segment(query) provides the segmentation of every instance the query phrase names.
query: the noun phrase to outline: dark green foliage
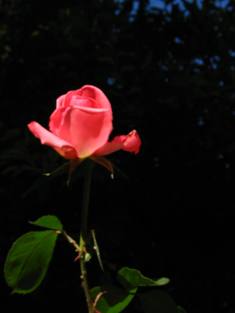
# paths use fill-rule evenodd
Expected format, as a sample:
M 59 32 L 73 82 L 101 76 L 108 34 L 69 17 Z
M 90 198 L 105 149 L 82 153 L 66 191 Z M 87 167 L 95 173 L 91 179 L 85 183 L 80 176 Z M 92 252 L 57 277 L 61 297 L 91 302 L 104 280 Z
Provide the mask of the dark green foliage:
M 142 308 L 144 313 L 178 313 L 180 312 L 177 307 L 177 306 L 172 298 L 165 292 L 157 290 L 150 290 L 152 291 L 147 291 L 147 292 L 140 295 L 140 300 Z
M 157 280 L 153 280 L 144 276 L 140 271 L 132 268 L 124 267 L 119 270 L 117 276 L 120 286 L 118 286 L 111 284 L 107 284 L 101 287 L 96 287 L 92 289 L 92 297 L 95 301 L 99 296 L 99 301 L 97 301 L 97 309 L 104 313 L 118 313 L 124 310 L 129 304 L 133 299 L 136 294 L 139 287 L 152 287 L 161 286 L 167 283 L 168 281 L 165 277 Z M 170 302 L 173 301 L 169 296 Z M 162 313 L 166 312 L 164 311 L 158 313 Z M 166 310 L 169 308 L 166 306 Z M 165 280 L 165 282 L 162 281 Z M 171 311 L 168 312 L 171 313 Z
M 121 312 L 127 307 L 134 297 L 137 290 L 137 288 L 135 288 L 128 290 L 112 285 L 106 285 L 103 290 L 101 287 L 94 287 L 91 291 L 92 297 L 94 301 L 99 294 L 102 295 L 97 303 L 97 309 L 101 311 L 103 313 L 117 313 Z
M 154 280 L 150 278 L 144 276 L 139 270 L 126 267 L 124 267 L 118 271 L 118 280 L 125 286 L 130 288 L 131 287 L 144 287 L 163 286 L 169 283 L 169 279 L 167 278 L 160 278 L 156 280 Z
M 45 231 L 36 231 L 27 233 L 23 235 L 14 242 L 8 254 L 5 262 L 4 271 L 6 281 L 9 286 L 13 289 L 13 293 L 25 294 L 33 292 L 41 283 L 45 276 L 52 256 L 55 244 L 58 234 L 56 231 L 49 230 Z
M 61 222 L 56 216 L 52 215 L 46 215 L 48 216 L 43 216 L 36 220 L 37 221 L 30 222 L 31 224 L 42 227 L 51 229 L 56 230 L 62 231 L 63 230 L 63 226 Z

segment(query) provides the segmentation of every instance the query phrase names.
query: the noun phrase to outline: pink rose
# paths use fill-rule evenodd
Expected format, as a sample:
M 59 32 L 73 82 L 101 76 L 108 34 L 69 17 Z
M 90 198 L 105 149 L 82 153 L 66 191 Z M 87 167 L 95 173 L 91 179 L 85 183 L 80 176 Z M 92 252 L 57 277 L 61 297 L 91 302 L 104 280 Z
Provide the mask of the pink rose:
M 127 135 L 116 136 L 111 142 L 107 141 L 112 130 L 112 110 L 110 102 L 102 91 L 97 87 L 90 85 L 86 85 L 77 90 L 70 91 L 64 95 L 60 96 L 57 100 L 56 109 L 50 116 L 49 131 L 43 127 L 38 123 L 34 121 L 28 124 L 29 130 L 33 133 L 35 137 L 39 138 L 42 144 L 50 146 L 66 159 L 83 159 L 89 157 L 98 157 L 106 155 L 119 150 L 124 150 L 129 152 L 138 153 L 140 148 L 141 142 L 138 133 L 134 130 Z

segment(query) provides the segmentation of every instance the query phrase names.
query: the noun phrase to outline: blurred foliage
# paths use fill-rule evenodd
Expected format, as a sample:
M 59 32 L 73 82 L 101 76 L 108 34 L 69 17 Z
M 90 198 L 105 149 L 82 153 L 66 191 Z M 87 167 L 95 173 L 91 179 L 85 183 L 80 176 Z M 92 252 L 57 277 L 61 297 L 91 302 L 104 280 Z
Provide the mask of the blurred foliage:
M 53 110 L 56 97 L 73 88 L 78 88 L 87 82 L 102 87 L 111 100 L 114 108 L 115 128 L 124 132 L 134 127 L 140 130 L 144 143 L 144 153 L 150 153 L 152 161 L 189 163 L 198 161 L 211 153 L 215 159 L 222 154 L 234 149 L 234 73 L 235 69 L 234 16 L 234 4 L 229 2 L 223 9 L 214 1 L 205 1 L 199 6 L 196 1 L 182 1 L 183 7 L 175 1 L 167 1 L 166 10 L 151 7 L 148 1 L 53 1 L 49 3 L 42 1 L 1 1 L 0 48 L 0 83 L 1 121 L 7 127 L 25 127 L 26 123 L 34 119 L 39 120 L 46 125 L 49 113 Z
M 139 157 L 118 153 L 112 157 L 114 162 L 126 174 L 111 182 L 101 168 L 95 171 L 96 184 L 92 202 L 98 209 L 93 211 L 91 221 L 100 235 L 107 267 L 116 268 L 129 262 L 136 268 L 147 267 L 151 278 L 158 268 L 161 275 L 173 276 L 172 293 L 188 312 L 233 312 L 233 295 L 229 288 L 234 282 L 233 259 L 231 255 L 223 258 L 224 253 L 231 249 L 231 243 L 222 244 L 217 236 L 225 217 L 234 215 L 235 94 L 235 1 L 193 0 L 168 0 L 164 1 L 130 0 L 123 1 L 101 0 L 60 0 L 54 1 L 0 0 L 0 124 L 1 138 L 0 169 L 1 173 L 0 192 L 3 207 L 1 224 L 7 230 L 3 236 L 6 245 L 20 233 L 26 220 L 31 220 L 41 215 L 57 213 L 72 230 L 76 230 L 78 197 L 77 186 L 73 183 L 69 192 L 65 187 L 65 175 L 55 179 L 42 176 L 42 173 L 52 171 L 64 162 L 48 147 L 44 147 L 26 130 L 26 124 L 34 119 L 47 126 L 49 113 L 54 109 L 56 98 L 71 89 L 76 89 L 87 83 L 100 86 L 111 100 L 114 112 L 114 133 L 124 133 L 134 128 L 138 129 L 143 140 L 143 147 Z M 200 227 L 200 234 L 205 234 L 209 229 L 210 237 L 199 240 L 200 249 L 195 242 L 171 243 L 177 237 L 189 241 L 189 233 L 198 233 Z M 225 232 L 219 234 L 231 239 L 233 226 L 229 224 L 228 217 Z M 218 275 L 217 270 L 222 267 L 226 269 Z M 200 258 L 201 253 L 204 257 L 204 263 Z M 19 202 L 23 208 L 19 211 Z
M 235 29 L 234 21 L 235 7 L 232 1 L 142 1 L 112 1 L 108 0 L 72 1 L 45 1 L 6 0 L 0 2 L 0 109 L 2 136 L 1 150 L 14 150 L 23 163 L 36 162 L 39 167 L 48 171 L 53 169 L 53 162 L 57 159 L 50 153 L 51 166 L 48 170 L 48 149 L 39 147 L 39 143 L 27 133 L 26 124 L 32 120 L 36 120 L 47 126 L 49 115 L 54 108 L 56 99 L 59 95 L 88 83 L 100 86 L 111 100 L 114 112 L 114 133 L 124 133 L 134 128 L 138 129 L 143 140 L 143 148 L 140 158 L 134 160 L 128 155 L 120 161 L 121 155 L 116 156 L 118 165 L 133 164 L 128 168 L 130 176 L 138 171 L 140 179 L 144 182 L 153 180 L 160 190 L 159 204 L 171 192 L 168 207 L 181 207 L 182 214 L 186 211 L 190 198 L 196 198 L 192 205 L 195 209 L 202 205 L 196 194 L 201 194 L 209 213 L 223 214 L 222 205 L 226 201 L 226 207 L 230 207 L 233 177 L 233 168 L 235 145 L 234 125 L 235 119 L 234 97 L 235 45 L 234 41 Z M 218 197 L 210 208 L 207 204 L 216 193 Z M 4 163 L 5 171 L 10 171 L 12 162 L 10 168 Z M 214 190 L 223 190 L 221 196 Z M 212 189 L 204 193 L 209 184 Z M 184 185 L 187 180 L 193 183 Z M 17 167 L 16 172 L 24 169 Z M 12 141 L 12 132 L 16 133 Z

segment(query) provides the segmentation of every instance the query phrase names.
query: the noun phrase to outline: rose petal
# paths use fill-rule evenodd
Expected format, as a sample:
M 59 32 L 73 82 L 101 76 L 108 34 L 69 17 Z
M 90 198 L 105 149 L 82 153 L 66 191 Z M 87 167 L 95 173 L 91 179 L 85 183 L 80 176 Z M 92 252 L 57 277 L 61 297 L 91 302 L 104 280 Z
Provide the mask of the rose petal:
M 65 100 L 66 95 L 61 95 L 63 96 L 58 97 L 56 101 L 56 108 L 60 108 L 64 106 Z
M 41 143 L 50 146 L 65 158 L 70 159 L 74 159 L 78 158 L 75 148 L 69 143 L 53 134 L 43 127 L 38 123 L 34 121 L 28 124 L 29 131 L 30 130 L 34 135 L 34 136 L 40 139 Z
M 102 91 L 98 88 L 94 86 L 90 85 L 86 85 L 79 89 L 77 93 L 81 96 L 93 99 L 98 106 L 95 107 L 97 107 L 107 109 L 110 114 L 110 118 L 112 122 L 112 112 L 111 105 L 108 99 Z
M 122 150 L 130 152 L 137 154 L 139 152 L 141 144 L 141 140 L 136 130 L 133 130 L 127 135 L 116 136 L 111 142 L 107 142 L 104 146 L 95 151 L 94 156 L 102 156 L 107 155 L 119 150 Z
M 84 158 L 89 156 L 93 154 L 93 152 L 106 143 L 110 132 L 110 125 L 109 116 L 107 116 L 107 112 L 100 112 L 89 110 L 84 110 L 84 108 L 80 109 L 74 106 L 74 107 L 67 110 L 63 121 L 63 125 L 61 126 L 57 135 L 61 138 L 65 140 L 75 147 L 80 158 Z
M 70 106 L 70 103 L 74 93 L 74 91 L 70 91 L 56 99 L 56 110 L 54 110 L 50 117 L 49 124 L 49 128 L 52 133 L 58 136 L 59 129 L 63 121 L 66 109 Z
M 106 143 L 112 130 L 112 111 L 110 102 L 100 89 L 91 85 L 86 85 L 79 89 L 69 92 L 64 96 L 62 96 L 57 99 L 57 109 L 51 114 L 49 126 L 50 131 L 60 138 L 71 144 L 76 150 L 80 158 L 84 158 L 89 156 L 100 147 Z
M 56 102 L 56 106 L 57 110 L 59 108 L 65 108 L 69 106 L 70 105 L 71 99 L 77 91 L 75 90 L 71 90 L 73 91 L 69 91 L 65 94 L 57 98 Z

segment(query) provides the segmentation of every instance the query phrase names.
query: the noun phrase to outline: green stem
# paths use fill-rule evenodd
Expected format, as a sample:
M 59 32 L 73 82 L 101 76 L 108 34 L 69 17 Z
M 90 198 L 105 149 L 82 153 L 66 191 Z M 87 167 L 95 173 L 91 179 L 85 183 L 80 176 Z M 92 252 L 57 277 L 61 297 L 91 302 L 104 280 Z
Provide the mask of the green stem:
M 83 199 L 81 215 L 81 235 L 82 235 L 84 240 L 86 241 L 87 237 L 87 229 L 88 217 L 89 205 L 90 195 L 90 191 L 92 176 L 93 163 L 91 160 L 87 160 L 85 166 L 86 164 L 86 171 L 84 176 L 84 180 Z
M 87 160 L 86 162 L 87 169 L 86 167 L 86 172 L 84 176 L 83 202 L 82 205 L 81 218 L 80 241 L 79 245 L 80 247 L 80 266 L 82 285 L 84 292 L 89 313 L 93 313 L 94 312 L 94 308 L 92 300 L 90 295 L 90 291 L 87 277 L 86 260 L 86 248 L 87 232 L 88 212 L 89 206 L 90 192 L 92 173 L 93 163 L 91 160 Z

